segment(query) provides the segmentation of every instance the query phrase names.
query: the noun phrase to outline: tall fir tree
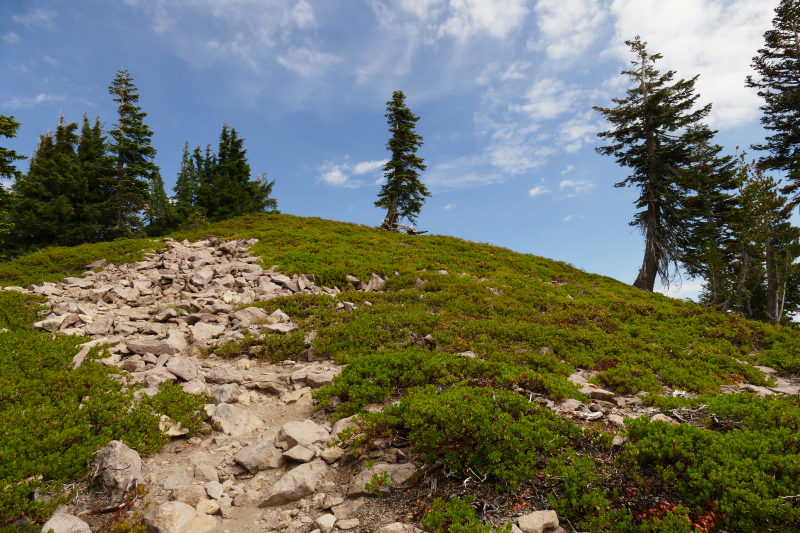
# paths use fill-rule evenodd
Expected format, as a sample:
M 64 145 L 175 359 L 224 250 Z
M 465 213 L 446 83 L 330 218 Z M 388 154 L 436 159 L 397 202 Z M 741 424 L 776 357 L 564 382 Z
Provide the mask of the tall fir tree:
M 87 114 L 84 114 L 80 137 L 78 142 L 77 153 L 81 174 L 86 179 L 89 193 L 89 202 L 93 204 L 99 227 L 98 232 L 88 240 L 93 241 L 101 241 L 109 238 L 109 229 L 113 226 L 115 213 L 110 209 L 109 202 L 112 192 L 110 186 L 113 182 L 114 170 L 114 160 L 107 152 L 107 143 L 99 117 L 95 118 L 94 123 L 90 123 Z
M 114 222 L 110 232 L 115 236 L 128 236 L 137 233 L 141 227 L 140 213 L 151 203 L 152 182 L 158 172 L 158 168 L 153 161 L 157 151 L 151 145 L 152 132 L 143 121 L 147 115 L 136 104 L 140 98 L 128 70 L 119 70 L 109 89 L 109 93 L 114 96 L 113 100 L 117 103 L 118 119 L 114 129 L 108 131 L 112 141 L 108 147 L 109 154 L 114 158 L 114 174 L 109 184 L 110 197 L 108 201 L 108 207 L 114 214 Z
M 697 143 L 701 130 L 696 127 L 709 112 L 711 104 L 693 110 L 699 95 L 694 95 L 694 87 L 697 76 L 689 80 L 673 81 L 674 71 L 662 74 L 654 68 L 654 63 L 663 57 L 659 54 L 648 54 L 645 43 L 637 36 L 634 40 L 625 42 L 636 56 L 631 70 L 623 71 L 633 83 L 624 99 L 612 99 L 617 105 L 613 108 L 594 107 L 612 124 L 613 129 L 597 135 L 610 141 L 609 145 L 596 148 L 599 154 L 614 156 L 618 164 L 631 169 L 632 174 L 614 187 L 634 186 L 639 188 L 639 197 L 635 205 L 638 210 L 630 224 L 639 228 L 645 238 L 644 259 L 634 286 L 652 293 L 657 276 L 667 285 L 678 271 L 686 228 L 685 202 L 693 184 L 687 183 L 686 170 L 692 166 L 693 146 Z
M 148 223 L 146 230 L 148 235 L 156 236 L 178 228 L 178 214 L 175 207 L 165 191 L 164 184 L 159 171 L 158 170 L 151 175 L 150 186 L 150 201 L 146 208 L 146 212 Z
M 29 172 L 16 180 L 13 187 L 17 200 L 13 213 L 15 249 L 21 253 L 52 245 L 72 246 L 92 240 L 100 228 L 97 206 L 92 200 L 87 178 L 82 171 L 78 155 L 76 151 L 79 139 L 76 133 L 77 123 L 66 124 L 62 117 L 55 132 L 42 135 L 35 153 L 32 157 Z
M 393 92 L 392 99 L 388 102 L 385 116 L 390 127 L 391 137 L 386 146 L 393 156 L 383 168 L 386 181 L 379 193 L 375 206 L 387 210 L 387 218 L 390 226 L 403 217 L 413 224 L 420 213 L 426 197 L 432 196 L 420 179 L 420 172 L 425 170 L 424 160 L 415 154 L 423 142 L 422 136 L 416 133 L 415 126 L 420 117 L 414 115 L 405 104 L 405 95 L 399 90 Z
M 781 190 L 786 194 L 794 195 L 793 204 L 800 203 L 800 82 L 800 0 L 781 0 L 773 20 L 773 28 L 764 34 L 765 44 L 753 59 L 752 66 L 759 76 L 747 76 L 745 86 L 757 89 L 757 94 L 764 99 L 764 105 L 760 108 L 764 113 L 761 119 L 762 126 L 769 132 L 765 143 L 753 145 L 754 150 L 768 152 L 760 160 L 760 166 L 765 169 L 785 171 L 789 183 Z
M 174 198 L 177 215 L 180 219 L 186 219 L 193 214 L 196 210 L 198 183 L 198 174 L 195 165 L 195 160 L 189 151 L 189 144 L 187 140 L 185 144 L 179 173 L 177 177 L 176 184 L 173 190 L 175 194 Z
M 13 224 L 10 219 L 10 211 L 13 207 L 14 201 L 13 195 L 0 183 L 0 260 L 6 257 L 5 251 L 8 244 L 8 240 L 13 228 Z M 15 161 L 25 160 L 27 157 L 19 155 L 14 151 L 0 146 L 0 178 L 11 179 L 17 179 L 22 173 L 15 167 Z M 0 115 L 0 136 L 7 138 L 14 138 L 21 124 L 15 121 L 13 116 L 6 116 Z
M 250 180 L 250 168 L 243 145 L 244 139 L 239 138 L 234 127 L 229 131 L 227 125 L 223 125 L 220 137 L 218 153 L 214 156 L 207 147 L 205 158 L 200 157 L 199 146 L 195 153 L 195 169 L 198 176 L 197 205 L 209 220 L 221 220 L 241 215 L 268 211 L 277 212 L 277 201 L 270 196 L 274 183 L 266 181 L 266 175 L 262 175 L 254 180 Z

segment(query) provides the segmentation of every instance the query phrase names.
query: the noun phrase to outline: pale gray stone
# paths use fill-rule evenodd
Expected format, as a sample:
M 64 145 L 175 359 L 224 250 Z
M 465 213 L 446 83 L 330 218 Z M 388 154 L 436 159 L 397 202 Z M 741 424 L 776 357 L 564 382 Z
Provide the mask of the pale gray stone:
M 285 442 L 289 448 L 293 447 L 299 444 L 308 447 L 326 442 L 330 436 L 327 430 L 323 427 L 309 421 L 304 422 L 296 421 L 292 421 L 284 424 L 281 428 L 278 435 L 278 441 Z
M 349 530 L 354 528 L 360 525 L 360 520 L 356 518 L 351 518 L 353 519 L 341 520 L 336 523 L 337 529 L 342 530 Z
M 217 405 L 225 403 L 235 403 L 239 393 L 239 386 L 234 383 L 230 383 L 219 386 L 210 397 L 211 403 Z
M 670 417 L 661 413 L 659 413 L 654 415 L 649 419 L 653 422 L 659 421 L 667 423 L 671 425 L 680 425 L 677 421 Z
M 300 445 L 296 445 L 283 453 L 283 456 L 289 459 L 303 463 L 307 463 L 311 461 L 315 456 L 315 452 L 304 446 Z
M 538 511 L 519 517 L 518 524 L 523 533 L 543 533 L 546 529 L 557 528 L 559 525 L 559 521 L 556 512 L 551 510 L 547 510 L 543 511 Z
M 419 529 L 410 524 L 405 524 L 398 522 L 396 522 L 378 529 L 376 533 L 422 533 L 422 530 Z
M 331 447 L 327 448 L 322 452 L 321 457 L 326 463 L 331 464 L 338 460 L 343 456 L 345 452 L 339 447 Z
M 211 369 L 206 375 L 206 382 L 211 383 L 225 384 L 232 383 L 241 384 L 244 382 L 244 378 L 238 372 L 233 372 L 227 368 L 220 366 Z
M 325 514 L 317 518 L 314 522 L 314 526 L 319 529 L 323 533 L 330 533 L 336 523 L 337 519 L 333 514 Z
M 182 485 L 172 490 L 171 497 L 172 500 L 183 502 L 193 507 L 197 505 L 199 501 L 205 498 L 207 494 L 205 487 L 198 485 Z
M 195 364 L 191 361 L 187 359 L 178 357 L 172 357 L 165 365 L 168 371 L 185 381 L 189 381 L 193 380 L 198 376 Z
M 328 470 L 328 466 L 322 460 L 316 460 L 309 463 L 303 464 L 290 471 L 274 484 L 269 492 L 259 504 L 259 507 L 264 507 L 284 504 L 299 500 L 314 493 L 318 482 L 324 477 Z
M 206 385 L 202 382 L 196 379 L 182 384 L 183 390 L 188 394 L 201 394 L 206 392 Z
M 68 514 L 60 513 L 53 515 L 49 521 L 45 523 L 41 530 L 42 533 L 46 533 L 52 529 L 54 533 L 91 533 L 91 529 L 88 524 L 79 518 Z
M 234 437 L 250 433 L 255 430 L 264 427 L 263 421 L 255 415 L 244 409 L 228 404 L 219 404 L 212 418 L 212 422 L 219 423 L 223 432 Z
M 106 315 L 104 316 L 95 318 L 93 322 L 84 326 L 84 332 L 90 335 L 106 335 L 110 333 L 115 321 L 115 315 Z
M 353 416 L 341 419 L 335 423 L 332 427 L 331 432 L 331 436 L 338 437 L 338 434 L 346 429 L 351 427 L 358 430 L 358 424 L 354 421 L 355 415 Z
M 139 354 L 151 353 L 158 356 L 163 355 L 172 355 L 181 352 L 181 346 L 171 338 L 165 339 L 152 339 L 143 338 L 126 342 L 128 349 Z
M 607 417 L 609 422 L 613 425 L 618 428 L 624 428 L 625 424 L 625 418 L 619 415 L 611 414 Z
M 163 488 L 170 491 L 184 485 L 188 485 L 192 482 L 184 469 L 177 469 L 169 472 L 160 480 L 160 483 Z
M 189 337 L 189 342 L 195 343 L 209 341 L 224 332 L 226 326 L 204 322 L 200 322 L 189 327 L 190 332 Z
M 196 511 L 193 507 L 181 502 L 171 501 L 159 505 L 145 516 L 144 520 L 149 532 L 166 533 L 209 533 L 216 528 L 217 523 L 215 518 Z
M 234 457 L 235 461 L 250 472 L 254 473 L 258 471 L 273 468 L 278 468 L 284 465 L 286 460 L 281 453 L 271 442 L 262 439 L 240 450 Z
M 333 506 L 331 510 L 337 519 L 344 520 L 354 518 L 362 507 L 364 506 L 366 502 L 364 498 L 360 498 L 347 501 L 338 505 Z
M 141 469 L 142 465 L 139 454 L 120 441 L 114 440 L 95 454 L 93 462 L 93 466 L 97 474 L 100 485 L 110 492 L 112 501 L 118 502 L 122 500 L 127 489 L 133 486 L 134 481 L 143 482 L 144 480 Z
M 384 494 L 389 494 L 392 488 L 398 488 L 404 486 L 405 481 L 411 477 L 416 471 L 415 466 L 411 463 L 403 464 L 380 464 L 374 465 L 372 469 L 365 468 L 357 475 L 352 480 L 347 493 L 349 497 L 368 495 L 372 494 L 365 489 L 365 485 L 372 481 L 373 474 L 379 474 L 385 471 L 389 473 L 389 486 L 380 487 L 380 492 Z
M 219 478 L 218 474 L 215 468 L 208 464 L 201 463 L 195 465 L 194 476 L 195 480 L 203 482 L 218 482 Z
M 253 307 L 248 307 L 233 313 L 233 318 L 234 318 L 240 321 L 247 321 L 251 323 L 257 320 L 265 320 L 269 317 L 261 308 Z
M 217 481 L 212 481 L 205 484 L 206 493 L 207 491 L 208 496 L 218 501 L 222 497 L 224 493 L 224 486 Z

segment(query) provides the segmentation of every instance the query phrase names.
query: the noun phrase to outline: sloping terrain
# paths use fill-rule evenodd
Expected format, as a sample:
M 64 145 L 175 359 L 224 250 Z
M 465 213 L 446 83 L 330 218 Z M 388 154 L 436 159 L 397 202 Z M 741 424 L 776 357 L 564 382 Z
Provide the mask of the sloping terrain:
M 796 531 L 799 515 L 800 472 L 796 373 L 800 367 L 800 344 L 796 330 L 742 320 L 660 295 L 643 293 L 609 278 L 588 274 L 565 264 L 496 247 L 439 236 L 413 237 L 355 225 L 280 214 L 239 218 L 201 230 L 171 236 L 176 240 L 200 241 L 209 235 L 223 241 L 258 239 L 248 252 L 295 284 L 300 276 L 327 290 L 280 294 L 282 284 L 267 297 L 235 280 L 209 297 L 237 307 L 260 307 L 268 317 L 280 310 L 297 329 L 249 335 L 250 324 L 230 324 L 240 332 L 223 340 L 206 339 L 206 347 L 172 346 L 201 366 L 248 360 L 261 374 L 287 374 L 289 384 L 303 385 L 290 375 L 314 364 L 298 362 L 299 367 L 268 366 L 302 357 L 325 361 L 328 371 L 344 367 L 339 377 L 316 393 L 316 421 L 324 426 L 354 415 L 358 428 L 340 436 L 342 445 L 363 453 L 349 466 L 357 475 L 366 459 L 393 465 L 410 458 L 419 470 L 407 486 L 396 486 L 387 497 L 373 500 L 360 512 L 398 521 L 419 524 L 426 515 L 445 516 L 439 525 L 429 517 L 426 528 L 446 527 L 453 514 L 430 513 L 434 497 L 473 496 L 479 519 L 499 526 L 537 509 L 555 509 L 567 530 L 672 531 Z M 92 363 L 70 372 L 72 357 L 86 340 L 32 331 L 33 313 L 23 311 L 32 297 L 1 291 L 7 323 L 2 358 L 0 425 L 26 424 L 33 411 L 45 430 L 58 413 L 74 412 L 89 394 L 81 392 L 69 404 L 47 393 L 47 384 L 86 378 L 87 387 L 105 385 L 119 402 L 133 402 L 133 392 L 107 376 L 118 369 Z M 92 439 L 56 432 L 37 447 L 0 474 L 5 484 L 72 479 L 85 472 L 89 454 L 113 439 L 121 439 L 145 455 L 165 442 L 158 431 L 133 438 L 132 421 L 122 416 L 120 421 L 86 420 Z M 81 277 L 84 265 L 103 258 L 114 264 L 144 260 L 146 251 L 161 254 L 169 243 L 133 240 L 67 249 L 50 249 L 0 266 L 0 285 L 19 286 Z M 157 428 L 161 413 L 197 425 L 200 406 L 169 385 L 139 404 L 141 421 Z M 2 501 L 4 522 L 30 512 L 21 489 Z M 202 265 L 183 277 L 180 262 L 169 280 L 192 294 L 203 294 L 202 280 L 191 281 Z M 179 325 L 180 302 L 167 302 L 156 295 L 150 305 Z M 17 457 L 22 436 L 4 437 L 0 441 L 0 457 Z M 257 407 L 286 404 L 283 391 L 258 392 Z M 276 479 L 263 477 L 247 488 L 267 497 Z M 71 457 L 70 468 L 41 467 L 41 459 Z M 289 521 L 282 527 L 313 529 L 316 517 L 301 508 L 309 522 Z M 18 373 L 31 383 L 41 394 L 20 394 Z M 310 417 L 312 411 L 275 415 L 282 422 Z M 127 335 L 153 335 L 168 344 L 169 333 L 135 330 Z M 49 366 L 38 363 L 44 343 L 52 354 Z M 209 435 L 189 446 L 211 446 L 220 436 Z M 265 531 L 275 517 L 263 515 L 253 519 Z M 130 371 L 146 370 L 147 360 L 140 364 L 128 363 Z M 128 290 L 138 285 L 132 275 L 125 277 Z M 374 531 L 365 518 L 359 530 Z M 183 406 L 166 413 L 165 403 Z M 77 318 L 69 326 L 84 326 L 88 323 Z M 236 443 L 247 446 L 253 436 Z

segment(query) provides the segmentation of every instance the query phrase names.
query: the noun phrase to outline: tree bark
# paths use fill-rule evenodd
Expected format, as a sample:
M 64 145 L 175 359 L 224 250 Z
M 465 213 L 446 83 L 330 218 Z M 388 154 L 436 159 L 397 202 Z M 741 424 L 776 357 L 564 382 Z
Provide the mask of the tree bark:
M 778 293 L 779 289 L 777 279 L 777 273 L 775 268 L 774 253 L 771 244 L 771 237 L 767 236 L 765 246 L 765 263 L 767 274 L 767 292 L 766 313 L 771 320 L 778 321 Z

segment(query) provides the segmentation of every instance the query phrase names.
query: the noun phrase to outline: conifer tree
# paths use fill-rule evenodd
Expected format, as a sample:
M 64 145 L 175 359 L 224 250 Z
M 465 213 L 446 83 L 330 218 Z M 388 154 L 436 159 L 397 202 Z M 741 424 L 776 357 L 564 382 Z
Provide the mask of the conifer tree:
M 405 95 L 399 90 L 393 92 L 392 99 L 387 104 L 387 112 L 385 116 L 390 127 L 391 137 L 387 144 L 387 149 L 392 153 L 392 157 L 384 167 L 384 175 L 387 181 L 382 187 L 374 206 L 387 209 L 387 218 L 392 224 L 404 217 L 414 224 L 424 202 L 424 198 L 431 196 L 424 184 L 419 179 L 419 172 L 425 170 L 424 160 L 416 155 L 417 150 L 423 143 L 423 138 L 415 132 L 415 126 L 418 119 L 405 104 Z
M 109 229 L 114 225 L 114 212 L 109 209 L 109 201 L 112 191 L 110 186 L 113 182 L 114 168 L 114 160 L 107 153 L 107 145 L 106 140 L 99 117 L 95 119 L 93 124 L 90 124 L 87 114 L 84 114 L 77 152 L 81 175 L 86 179 L 89 193 L 88 202 L 94 205 L 94 212 L 99 228 L 96 234 L 90 237 L 90 242 L 105 240 L 109 235 Z
M 601 154 L 614 156 L 619 164 L 632 170 L 632 174 L 614 187 L 634 186 L 639 188 L 639 197 L 635 204 L 638 211 L 630 224 L 639 228 L 645 238 L 644 259 L 634 286 L 652 292 L 657 275 L 667 285 L 678 268 L 686 229 L 685 202 L 693 184 L 687 183 L 686 172 L 692 165 L 693 146 L 697 143 L 701 129 L 695 128 L 710 111 L 711 104 L 692 110 L 699 95 L 694 95 L 694 87 L 697 76 L 689 80 L 673 81 L 674 71 L 662 74 L 654 68 L 654 63 L 661 58 L 660 54 L 648 54 L 645 43 L 637 36 L 633 41 L 625 41 L 637 58 L 632 62 L 633 68 L 623 72 L 633 83 L 625 98 L 612 100 L 617 104 L 614 108 L 593 107 L 612 124 L 613 129 L 597 134 L 612 143 L 595 149 Z
M 31 160 L 29 172 L 16 180 L 13 187 L 17 200 L 13 213 L 15 249 L 22 253 L 48 246 L 73 246 L 90 240 L 100 229 L 96 207 L 92 201 L 87 177 L 83 174 L 76 150 L 78 144 L 77 123 L 65 124 L 63 116 L 55 132 L 42 135 L 36 151 Z
M 5 257 L 5 251 L 7 244 L 8 238 L 12 231 L 13 225 L 9 218 L 9 213 L 13 205 L 13 196 L 4 186 L 0 185 L 0 259 Z M 21 174 L 14 164 L 15 161 L 22 160 L 27 157 L 19 155 L 14 151 L 0 146 L 0 178 L 11 179 L 17 179 Z M 13 116 L 6 116 L 0 115 L 0 136 L 8 138 L 14 138 L 21 124 L 15 121 Z
M 183 152 L 180 170 L 173 190 L 175 193 L 175 206 L 178 218 L 182 219 L 186 219 L 196 211 L 196 207 L 198 183 L 198 177 L 194 159 L 189 151 L 189 144 L 187 140 Z M 196 151 L 200 151 L 198 146 Z
M 177 211 L 167 195 L 164 188 L 164 184 L 159 171 L 157 170 L 151 175 L 150 186 L 150 201 L 146 208 L 148 223 L 147 231 L 148 235 L 159 235 L 178 227 L 178 220 Z
M 758 89 L 758 95 L 765 100 L 761 109 L 764 113 L 761 119 L 762 126 L 772 135 L 766 136 L 766 143 L 753 145 L 752 149 L 769 152 L 760 161 L 760 166 L 765 169 L 785 171 L 789 182 L 782 190 L 785 194 L 794 194 L 793 204 L 800 202 L 800 85 L 797 80 L 800 76 L 800 0 L 781 0 L 773 20 L 773 28 L 764 34 L 765 45 L 753 59 L 752 66 L 759 76 L 748 76 L 745 82 L 747 87 Z
M 235 128 L 228 130 L 227 125 L 223 125 L 219 143 L 219 152 L 214 156 L 207 147 L 205 159 L 199 157 L 199 147 L 195 152 L 195 169 L 198 175 L 197 206 L 201 208 L 208 220 L 221 220 L 240 215 L 268 211 L 277 212 L 277 201 L 270 196 L 274 182 L 267 182 L 265 174 L 253 180 L 250 179 L 250 168 L 243 145 L 244 139 L 239 138 Z
M 107 207 L 114 213 L 114 221 L 111 231 L 118 236 L 135 234 L 142 225 L 138 214 L 150 204 L 152 187 L 151 183 L 158 171 L 158 167 L 152 162 L 157 152 L 151 145 L 152 131 L 142 122 L 146 115 L 136 104 L 140 98 L 128 70 L 119 70 L 109 89 L 117 104 L 118 118 L 115 128 L 109 131 L 111 142 L 108 148 L 110 154 L 114 159 L 114 174 L 109 184 L 110 196 Z

